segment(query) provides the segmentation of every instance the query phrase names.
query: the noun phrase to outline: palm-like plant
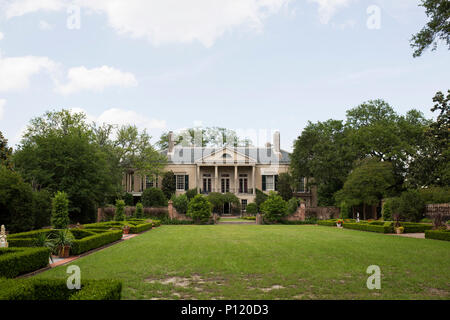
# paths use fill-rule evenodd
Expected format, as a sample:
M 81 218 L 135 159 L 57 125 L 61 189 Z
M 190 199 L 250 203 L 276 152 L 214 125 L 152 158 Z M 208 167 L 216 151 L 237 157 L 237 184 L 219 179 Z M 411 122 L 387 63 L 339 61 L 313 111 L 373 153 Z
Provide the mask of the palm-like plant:
M 60 252 L 65 249 L 64 248 L 72 246 L 73 242 L 75 239 L 71 232 L 67 229 L 62 229 L 64 230 L 58 230 L 55 234 L 51 239 L 51 241 L 53 245 L 54 250 L 58 251 L 56 252 Z
M 55 250 L 54 242 L 52 240 L 49 234 L 43 233 L 39 233 L 35 239 L 34 244 L 34 246 L 39 247 L 45 247 L 50 249 L 49 259 L 53 262 L 52 254 Z

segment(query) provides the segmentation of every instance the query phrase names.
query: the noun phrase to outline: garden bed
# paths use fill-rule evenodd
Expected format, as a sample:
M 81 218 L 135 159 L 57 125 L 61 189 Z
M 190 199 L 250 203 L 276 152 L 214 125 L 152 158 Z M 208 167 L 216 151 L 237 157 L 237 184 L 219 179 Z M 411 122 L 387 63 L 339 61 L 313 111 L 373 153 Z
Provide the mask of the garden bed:
M 82 281 L 80 290 L 71 290 L 67 288 L 67 284 L 65 279 L 58 280 L 40 279 L 11 279 L 9 280 L 0 280 L 0 300 L 37 300 L 41 301 L 58 300 L 121 300 L 122 282 L 114 280 L 88 280 Z

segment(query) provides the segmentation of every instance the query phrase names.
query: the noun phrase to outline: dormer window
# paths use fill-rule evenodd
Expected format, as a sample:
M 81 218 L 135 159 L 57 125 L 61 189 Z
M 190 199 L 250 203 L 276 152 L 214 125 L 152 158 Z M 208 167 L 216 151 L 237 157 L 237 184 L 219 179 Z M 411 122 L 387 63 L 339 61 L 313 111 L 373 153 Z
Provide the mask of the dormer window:
M 232 157 L 230 154 L 226 153 L 222 155 L 222 158 L 225 159 L 231 159 Z

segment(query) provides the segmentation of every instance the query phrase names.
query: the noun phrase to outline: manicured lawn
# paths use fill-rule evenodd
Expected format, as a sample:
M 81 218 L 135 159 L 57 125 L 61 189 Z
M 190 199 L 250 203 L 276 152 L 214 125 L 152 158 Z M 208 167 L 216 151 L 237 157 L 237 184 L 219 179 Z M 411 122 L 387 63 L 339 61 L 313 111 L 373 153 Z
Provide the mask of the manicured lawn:
M 430 299 L 450 299 L 450 242 L 434 240 L 415 239 L 321 226 L 278 226 L 236 225 L 188 226 L 164 226 L 73 262 L 81 268 L 82 279 L 101 278 L 121 279 L 124 283 L 123 298 L 128 299 Z M 367 277 L 366 270 L 369 265 L 378 265 L 382 271 L 381 290 L 369 290 L 366 286 Z M 37 277 L 67 277 L 67 265 L 42 273 Z

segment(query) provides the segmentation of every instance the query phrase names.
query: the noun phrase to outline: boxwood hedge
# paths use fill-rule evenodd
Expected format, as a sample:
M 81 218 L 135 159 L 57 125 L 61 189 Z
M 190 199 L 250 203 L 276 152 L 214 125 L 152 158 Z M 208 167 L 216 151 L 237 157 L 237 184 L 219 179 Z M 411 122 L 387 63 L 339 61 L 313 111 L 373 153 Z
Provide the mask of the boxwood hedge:
M 102 246 L 122 239 L 122 234 L 123 234 L 121 230 L 113 230 L 111 231 L 106 231 L 102 233 L 98 233 L 81 239 L 74 240 L 72 246 L 70 250 L 70 255 L 78 255 L 87 251 L 98 248 Z
M 50 250 L 46 248 L 0 248 L 0 277 L 8 278 L 12 278 L 46 267 L 49 263 Z
M 425 233 L 425 238 L 429 239 L 433 239 L 440 240 L 450 241 L 450 230 L 426 230 Z
M 344 228 L 349 229 L 365 231 L 371 232 L 382 233 L 392 233 L 395 231 L 394 230 L 392 222 L 386 222 L 382 225 L 377 224 L 365 223 L 362 222 L 358 223 L 344 223 L 343 226 Z
M 66 279 L 32 279 L 12 279 L 6 280 L 4 279 L 0 281 L 0 300 L 38 300 L 42 301 L 57 300 L 121 300 L 122 282 L 114 280 L 86 280 L 82 281 L 80 290 L 73 290 L 67 289 Z

